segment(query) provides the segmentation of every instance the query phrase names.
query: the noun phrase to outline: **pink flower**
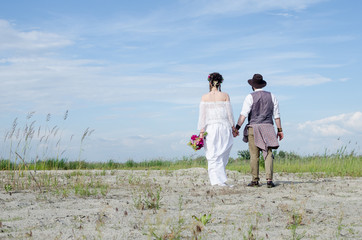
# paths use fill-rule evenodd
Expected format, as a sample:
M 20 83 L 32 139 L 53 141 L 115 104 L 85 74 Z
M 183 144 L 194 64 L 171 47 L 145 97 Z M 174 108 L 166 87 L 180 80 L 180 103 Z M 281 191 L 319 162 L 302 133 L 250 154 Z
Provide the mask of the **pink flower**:
M 194 135 L 192 135 L 190 141 L 189 140 L 188 145 L 192 147 L 195 151 L 200 150 L 203 146 L 204 148 L 204 139 L 199 137 L 200 136 Z M 207 133 L 206 131 L 204 134 L 204 138 L 207 134 Z

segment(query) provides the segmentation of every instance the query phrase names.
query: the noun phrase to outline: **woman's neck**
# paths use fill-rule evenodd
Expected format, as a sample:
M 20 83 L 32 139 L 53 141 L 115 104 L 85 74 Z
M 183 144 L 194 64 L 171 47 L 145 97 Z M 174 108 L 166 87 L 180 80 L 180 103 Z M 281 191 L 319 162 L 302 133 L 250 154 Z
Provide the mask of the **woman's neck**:
M 218 92 L 218 89 L 216 87 L 212 87 L 211 92 L 215 92 L 213 93 Z

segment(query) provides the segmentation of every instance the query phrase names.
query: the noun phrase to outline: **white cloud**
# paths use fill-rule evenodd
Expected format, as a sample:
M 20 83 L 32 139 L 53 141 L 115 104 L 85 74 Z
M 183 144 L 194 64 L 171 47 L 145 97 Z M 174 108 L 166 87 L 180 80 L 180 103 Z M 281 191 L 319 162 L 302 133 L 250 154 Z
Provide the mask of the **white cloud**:
M 271 14 L 277 16 L 289 17 L 293 17 L 294 15 L 287 13 L 277 13 L 275 14 Z
M 279 53 L 272 55 L 266 57 L 270 59 L 271 60 L 284 60 L 301 59 L 308 59 L 315 58 L 317 57 L 315 53 L 309 52 L 281 52 L 283 53 Z
M 310 75 L 299 75 L 279 76 L 270 76 L 270 79 L 274 82 L 272 83 L 276 85 L 291 86 L 310 86 L 317 85 L 325 83 L 332 81 L 330 78 L 324 77 L 318 74 L 314 74 Z
M 194 9 L 198 9 L 193 13 L 200 16 L 203 15 L 228 14 L 235 14 L 240 15 L 245 14 L 256 13 L 266 11 L 278 10 L 282 10 L 299 11 L 305 9 L 312 5 L 326 0 L 301 0 L 297 1 L 281 0 L 260 0 L 256 1 L 252 0 L 221 0 L 223 1 L 215 0 L 210 1 L 197 1 L 197 6 L 194 6 Z
M 195 77 L 185 79 L 185 75 L 194 75 L 185 70 L 181 76 L 170 73 L 157 74 L 151 73 L 135 74 L 149 68 L 164 66 L 168 63 L 134 64 L 112 64 L 100 61 L 81 59 L 76 60 L 72 59 L 68 60 L 42 57 L 23 57 L 19 58 L 14 57 L 0 59 L 0 63 L 6 63 L 0 66 L 0 85 L 1 91 L 0 96 L 3 100 L 0 105 L 5 110 L 24 108 L 28 105 L 40 112 L 47 112 L 56 107 L 60 107 L 62 111 L 76 101 L 88 101 L 100 104 L 112 104 L 142 101 L 164 102 L 185 105 L 198 103 L 201 95 L 207 88 L 207 82 L 200 83 Z M 121 74 L 113 74 L 120 71 L 124 72 Z
M 321 44 L 342 43 L 349 42 L 357 39 L 357 37 L 353 35 L 332 35 L 328 36 L 322 36 L 318 37 L 304 38 L 296 40 L 296 43 L 302 43 Z
M 194 150 L 187 146 L 188 141 L 193 132 L 183 132 L 177 131 L 175 132 L 171 132 L 167 134 L 153 135 L 130 135 L 126 134 L 119 137 L 107 137 L 103 136 L 92 142 L 90 142 L 91 146 L 86 150 L 88 155 L 94 158 L 92 155 L 98 155 L 103 158 L 102 160 L 113 159 L 119 161 L 125 161 L 128 159 L 133 159 L 137 161 L 155 159 L 159 157 L 165 157 L 168 159 L 174 158 L 175 156 L 182 157 L 188 155 L 195 154 Z M 107 149 L 106 153 L 101 153 L 104 155 L 99 155 L 98 148 Z
M 328 137 L 332 136 L 339 137 L 347 135 L 358 134 L 362 134 L 362 112 L 353 112 L 355 113 L 342 114 L 318 120 L 312 121 L 308 121 L 304 123 L 298 125 L 298 129 L 303 131 L 306 130 L 311 130 L 316 137 L 320 136 L 324 137 Z
M 339 81 L 344 82 L 349 81 L 351 79 L 349 78 L 342 78 L 340 79 L 339 80 Z
M 56 58 L 52 52 L 55 48 L 64 47 L 73 42 L 57 34 L 38 31 L 25 31 L 17 30 L 15 26 L 4 20 L 0 20 L 0 51 L 6 52 L 0 60 L 0 86 L 2 90 L 0 96 L 3 100 L 0 104 L 1 108 L 5 110 L 16 109 L 30 105 L 38 111 L 58 106 L 71 105 L 74 99 L 107 103 L 111 103 L 147 100 L 151 98 L 155 101 L 164 101 L 176 103 L 182 103 L 182 99 L 187 99 L 188 103 L 192 103 L 188 89 L 196 87 L 186 85 L 193 83 L 192 79 L 186 80 L 180 79 L 186 75 L 184 70 L 181 78 L 168 73 L 161 74 L 143 73 L 155 68 L 166 68 L 175 64 L 155 61 L 147 63 L 131 63 L 107 62 L 85 59 L 64 59 Z M 131 26 L 135 24 L 139 27 L 148 21 L 137 21 Z M 32 50 L 30 52 L 23 50 Z M 123 74 L 114 74 L 119 72 Z
M 22 58 L 2 59 L 3 63 L 5 60 L 8 64 L 0 66 L 0 77 L 2 80 L 0 86 L 2 90 L 0 94 L 1 98 L 5 100 L 0 104 L 12 104 L 14 108 L 26 104 L 32 104 L 36 103 L 42 110 L 44 106 L 52 107 L 56 104 L 62 103 L 62 105 L 69 103 L 75 98 L 79 97 L 82 98 L 87 93 L 84 91 L 90 89 L 95 80 L 102 80 L 94 77 L 100 70 L 101 66 L 89 66 L 90 63 L 96 64 L 96 62 L 85 60 L 61 60 L 46 58 L 28 58 L 24 57 Z M 87 83 L 93 83 L 90 85 Z
M 332 69 L 345 67 L 348 64 L 344 63 L 334 64 L 329 64 L 323 63 L 325 64 L 321 63 L 323 64 L 318 63 L 314 63 L 312 64 L 306 64 L 301 67 L 306 68 L 313 68 L 317 69 L 328 68 L 332 68 Z M 343 81 L 343 79 L 340 80 Z
M 358 132 L 362 132 L 362 112 L 356 112 L 354 113 L 345 117 L 347 118 L 345 119 L 346 123 L 345 123 L 347 127 L 351 128 L 353 130 Z
M 346 153 L 351 153 L 362 154 L 360 145 L 362 142 L 362 112 L 356 112 L 341 114 L 317 120 L 304 122 L 296 125 L 291 123 L 286 122 L 282 125 L 285 131 L 285 139 L 280 142 L 280 150 L 292 151 L 295 152 L 308 155 L 315 154 L 333 154 L 342 150 Z
M 7 50 L 11 49 L 24 50 L 30 50 L 35 51 L 33 50 L 47 49 L 57 47 L 62 47 L 67 46 L 72 44 L 72 41 L 64 37 L 57 34 L 39 31 L 20 31 L 15 29 L 8 21 L 0 19 L 0 50 Z
M 153 145 L 154 144 L 154 140 L 152 138 L 141 135 L 137 135 L 133 136 L 129 136 L 126 138 L 121 139 L 120 142 L 122 146 L 128 148 L 132 148 L 135 150 L 141 146 L 149 145 Z

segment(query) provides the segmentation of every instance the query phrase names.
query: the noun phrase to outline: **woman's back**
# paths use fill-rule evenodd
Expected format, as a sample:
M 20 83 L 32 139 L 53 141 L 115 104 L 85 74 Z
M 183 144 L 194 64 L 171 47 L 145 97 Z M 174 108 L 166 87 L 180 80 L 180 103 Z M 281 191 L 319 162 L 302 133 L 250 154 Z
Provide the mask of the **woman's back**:
M 233 116 L 229 95 L 225 93 L 217 91 L 212 91 L 202 96 L 200 106 L 200 111 L 198 129 L 205 128 L 207 124 L 220 123 L 225 124 L 231 127 L 234 125 L 234 121 Z

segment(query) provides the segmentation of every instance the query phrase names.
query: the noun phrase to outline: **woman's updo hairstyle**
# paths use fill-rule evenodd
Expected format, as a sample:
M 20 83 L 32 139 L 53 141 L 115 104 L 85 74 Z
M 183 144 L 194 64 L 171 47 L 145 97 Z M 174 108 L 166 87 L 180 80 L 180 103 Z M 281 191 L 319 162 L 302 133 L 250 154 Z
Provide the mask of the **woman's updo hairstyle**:
M 216 87 L 220 92 L 221 90 L 221 83 L 223 82 L 223 78 L 222 75 L 216 72 L 209 74 L 208 79 L 208 80 L 210 84 L 210 92 L 212 88 L 212 87 Z

